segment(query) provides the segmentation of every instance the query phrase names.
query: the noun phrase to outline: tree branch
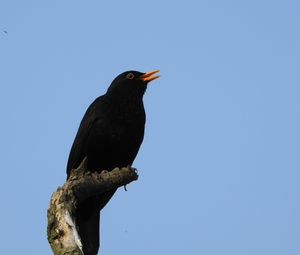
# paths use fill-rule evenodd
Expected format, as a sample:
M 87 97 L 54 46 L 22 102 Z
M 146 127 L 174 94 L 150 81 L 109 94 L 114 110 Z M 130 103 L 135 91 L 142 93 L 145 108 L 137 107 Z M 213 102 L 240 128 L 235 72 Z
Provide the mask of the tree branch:
M 100 174 L 96 172 L 86 172 L 86 157 L 78 168 L 72 170 L 69 179 L 65 182 L 63 186 L 58 188 L 57 191 L 52 194 L 47 215 L 48 217 L 48 226 L 47 230 L 48 240 L 55 255 L 83 255 L 81 240 L 77 230 L 74 218 L 78 204 L 84 201 L 88 198 L 96 195 L 100 195 L 104 192 L 118 188 L 138 179 L 138 175 L 135 169 L 130 167 L 124 168 L 116 168 L 109 172 L 104 170 Z

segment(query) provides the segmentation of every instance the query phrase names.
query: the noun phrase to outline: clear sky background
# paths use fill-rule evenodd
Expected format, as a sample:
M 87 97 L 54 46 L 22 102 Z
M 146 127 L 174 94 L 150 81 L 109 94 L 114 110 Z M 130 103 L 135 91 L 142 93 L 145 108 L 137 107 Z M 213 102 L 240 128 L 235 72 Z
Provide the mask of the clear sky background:
M 300 137 L 299 133 L 300 123 L 300 45 L 300 1 L 255 0 L 249 1 L 132 1 L 74 1 L 0 0 L 0 88 L 1 140 L 0 231 L 1 254 L 52 254 L 46 238 L 46 213 L 51 193 L 66 179 L 65 170 L 68 154 L 80 121 L 88 105 L 98 96 L 104 93 L 114 77 L 125 70 L 147 71 L 157 68 L 161 70 L 161 78 L 151 83 L 144 98 L 147 117 L 145 139 L 134 165 L 139 171 L 140 179 L 128 186 L 128 193 L 121 188 L 101 214 L 101 254 L 192 255 L 300 255 L 300 249 Z

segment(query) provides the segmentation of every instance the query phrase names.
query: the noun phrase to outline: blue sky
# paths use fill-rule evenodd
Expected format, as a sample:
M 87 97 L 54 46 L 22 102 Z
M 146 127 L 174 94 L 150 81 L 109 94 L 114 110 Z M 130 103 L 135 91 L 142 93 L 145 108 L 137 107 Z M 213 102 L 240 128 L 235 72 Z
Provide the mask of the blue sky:
M 300 151 L 299 120 L 300 110 L 299 89 L 300 50 L 299 17 L 300 5 L 298 1 L 150 1 L 36 1 L 1 1 L 0 3 L 0 83 L 1 145 L 0 226 L 1 254 L 52 254 L 46 239 L 46 212 L 51 193 L 64 182 L 67 157 L 80 121 L 88 105 L 98 96 L 104 93 L 114 77 L 124 71 L 132 69 L 146 71 L 156 68 L 161 70 L 161 78 L 151 83 L 144 98 L 147 115 L 145 139 L 134 165 L 139 171 L 140 177 L 138 181 L 128 186 L 128 193 L 121 188 L 101 214 L 101 254 L 144 254 L 267 255 L 300 254 L 300 201 Z

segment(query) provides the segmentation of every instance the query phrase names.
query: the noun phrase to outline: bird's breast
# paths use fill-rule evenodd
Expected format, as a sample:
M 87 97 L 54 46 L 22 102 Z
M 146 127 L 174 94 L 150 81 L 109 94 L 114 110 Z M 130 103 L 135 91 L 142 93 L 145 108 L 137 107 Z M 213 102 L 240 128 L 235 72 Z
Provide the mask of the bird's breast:
M 90 145 L 88 159 L 89 157 L 89 168 L 91 171 L 95 170 L 104 169 L 111 170 L 116 167 L 125 167 L 132 164 L 137 154 L 144 137 L 144 131 L 145 119 L 141 115 L 134 117 L 130 114 L 130 118 L 115 118 L 111 119 L 107 118 L 105 123 L 100 123 L 96 129 L 93 138 L 92 136 L 93 141 Z

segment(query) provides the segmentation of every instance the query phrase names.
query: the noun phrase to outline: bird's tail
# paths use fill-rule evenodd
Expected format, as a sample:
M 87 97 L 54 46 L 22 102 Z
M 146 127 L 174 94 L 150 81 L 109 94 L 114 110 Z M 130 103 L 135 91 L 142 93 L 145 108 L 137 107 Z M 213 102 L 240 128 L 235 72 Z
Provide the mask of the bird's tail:
M 80 204 L 77 211 L 75 218 L 76 218 L 76 224 L 78 228 L 78 232 L 81 240 L 84 255 L 97 255 L 99 247 L 99 232 L 100 216 L 100 212 L 104 207 L 113 195 L 116 190 L 112 190 L 105 193 L 100 196 L 96 196 L 89 198 Z
M 81 240 L 84 255 L 95 255 L 98 253 L 99 243 L 99 230 L 100 214 L 100 210 L 98 209 L 96 197 L 91 197 L 79 205 L 76 217 L 76 224 L 78 228 L 78 232 Z

